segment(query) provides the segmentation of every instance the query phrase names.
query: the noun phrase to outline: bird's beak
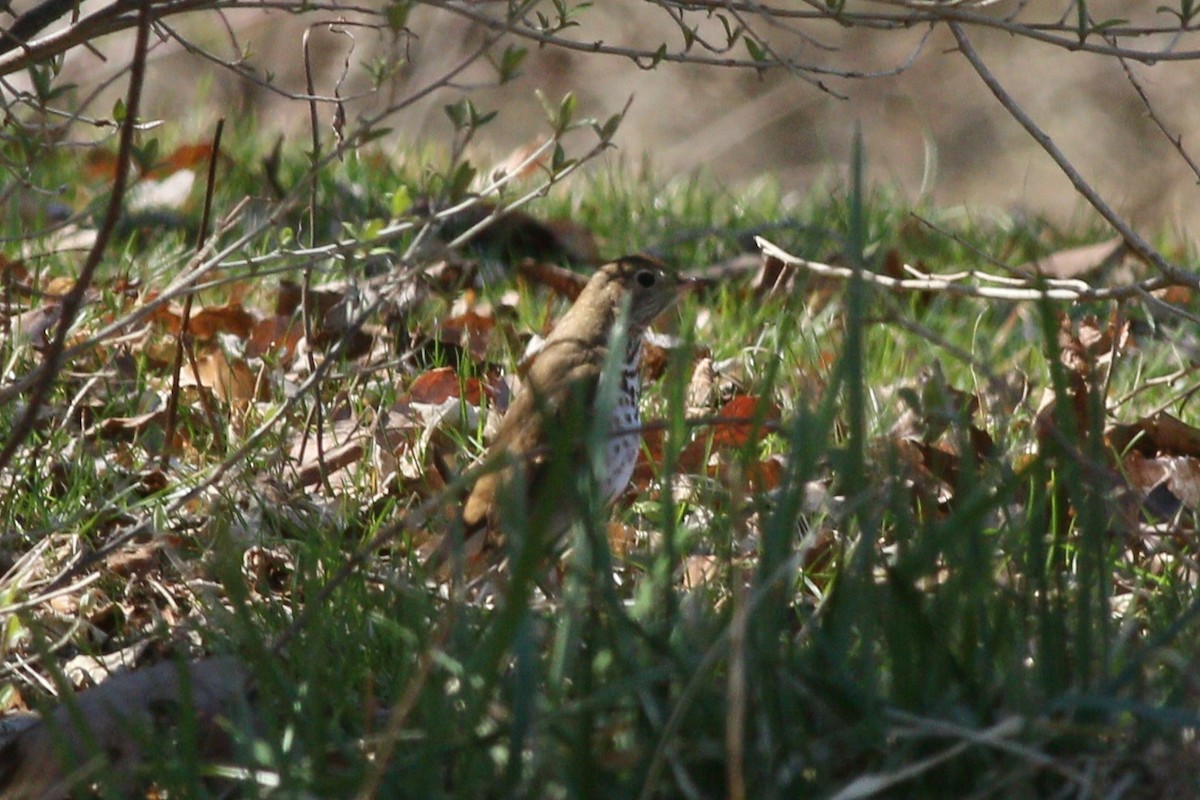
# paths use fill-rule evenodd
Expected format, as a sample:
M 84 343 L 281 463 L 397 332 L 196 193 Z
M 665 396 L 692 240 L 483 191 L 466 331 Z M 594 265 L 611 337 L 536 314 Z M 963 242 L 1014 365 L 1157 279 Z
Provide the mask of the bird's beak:
M 712 281 L 702 278 L 683 275 L 680 278 L 679 294 L 682 296 L 696 292 L 702 288 L 706 287 Z

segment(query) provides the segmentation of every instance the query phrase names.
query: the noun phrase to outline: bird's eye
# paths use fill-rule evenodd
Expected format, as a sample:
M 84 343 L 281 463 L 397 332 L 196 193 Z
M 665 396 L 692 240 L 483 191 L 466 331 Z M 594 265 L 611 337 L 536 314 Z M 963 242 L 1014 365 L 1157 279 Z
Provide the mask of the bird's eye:
M 635 274 L 635 279 L 640 286 L 644 288 L 650 288 L 656 283 L 656 277 L 652 271 L 648 270 L 641 270 Z

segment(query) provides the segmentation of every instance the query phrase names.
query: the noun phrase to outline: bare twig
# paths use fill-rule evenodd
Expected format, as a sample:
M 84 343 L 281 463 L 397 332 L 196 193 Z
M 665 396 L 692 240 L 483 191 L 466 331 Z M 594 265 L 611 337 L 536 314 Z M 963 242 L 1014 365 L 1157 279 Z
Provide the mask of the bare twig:
M 1127 58 L 1117 57 L 1128 81 L 1138 96 L 1152 121 L 1200 182 L 1200 165 L 1194 160 L 1183 146 L 1181 134 L 1172 133 L 1150 99 L 1144 87 L 1133 71 Z
M 985 65 L 959 23 L 951 23 L 950 28 L 963 54 L 992 93 L 1010 114 L 1058 165 L 1081 196 L 1121 235 L 1132 250 L 1154 266 L 1169 283 L 1200 289 L 1200 279 L 1193 273 L 1170 263 L 1152 246 L 1138 234 L 1103 200 L 1041 128 L 1026 114 Z
M 185 348 L 189 348 L 189 358 L 191 344 L 188 329 L 194 294 L 189 293 L 185 300 L 176 347 L 174 367 L 172 373 L 172 384 L 168 403 L 162 459 L 162 465 L 166 465 L 172 452 L 180 388 L 180 377 Z M 205 200 L 196 246 L 198 252 L 203 252 L 207 237 L 215 184 L 216 168 L 225 121 L 223 117 L 218 121 L 211 149 L 206 187 Z
M 866 282 L 895 292 L 941 292 L 954 295 L 1012 301 L 1065 300 L 1075 301 L 1086 300 L 1119 299 L 1141 296 L 1146 292 L 1176 284 L 1164 278 L 1154 278 L 1135 284 L 1113 287 L 1093 287 L 1081 280 L 1045 278 L 1014 278 L 973 270 L 945 275 L 928 274 L 906 264 L 902 266 L 913 278 L 903 279 L 866 271 L 834 266 L 793 256 L 761 236 L 754 239 L 765 255 L 821 276 L 847 280 L 857 274 Z

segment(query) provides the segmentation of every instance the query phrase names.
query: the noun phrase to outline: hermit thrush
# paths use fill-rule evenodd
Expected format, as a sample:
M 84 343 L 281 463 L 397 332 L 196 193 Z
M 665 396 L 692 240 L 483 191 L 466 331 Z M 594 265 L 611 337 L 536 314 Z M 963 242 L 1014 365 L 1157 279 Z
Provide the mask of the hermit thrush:
M 461 552 L 472 565 L 499 551 L 502 540 L 498 518 L 506 507 L 514 507 L 512 493 L 524 494 L 531 520 L 541 517 L 544 533 L 551 541 L 561 535 L 581 513 L 561 472 L 589 470 L 588 428 L 598 410 L 609 415 L 600 443 L 604 449 L 597 475 L 598 494 L 608 503 L 624 491 L 633 472 L 641 439 L 638 404 L 640 391 L 639 364 L 643 335 L 649 324 L 675 301 L 684 282 L 659 260 L 636 254 L 606 264 L 594 274 L 563 318 L 555 325 L 524 375 L 522 386 L 506 412 L 485 461 L 497 460 L 502 466 L 482 475 L 469 492 L 462 514 L 464 536 Z M 609 358 L 610 342 L 622 342 L 624 351 L 619 358 Z M 454 550 L 448 545 L 442 549 L 440 561 Z

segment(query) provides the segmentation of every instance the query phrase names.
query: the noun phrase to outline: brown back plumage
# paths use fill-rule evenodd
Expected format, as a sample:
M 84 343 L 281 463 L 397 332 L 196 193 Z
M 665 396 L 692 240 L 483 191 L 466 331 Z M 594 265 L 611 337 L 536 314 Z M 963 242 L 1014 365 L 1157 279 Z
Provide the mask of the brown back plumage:
M 524 384 L 503 417 L 496 439 L 490 444 L 487 459 L 503 457 L 507 464 L 482 476 L 473 486 L 464 505 L 462 518 L 467 538 L 464 549 L 469 558 L 498 546 L 497 517 L 499 495 L 513 480 L 517 469 L 524 469 L 531 503 L 538 503 L 538 487 L 549 459 L 550 431 L 560 432 L 568 421 L 585 419 L 594 406 L 612 330 L 627 304 L 628 308 L 626 339 L 631 354 L 639 353 L 643 334 L 650 323 L 676 300 L 683 282 L 663 263 L 645 255 L 626 256 L 601 267 L 592 277 L 569 310 L 554 327 L 524 377 Z M 559 535 L 572 521 L 575 510 L 562 505 L 551 518 L 549 535 Z M 575 457 L 573 463 L 584 464 L 584 459 Z M 633 400 L 636 404 L 636 378 Z

